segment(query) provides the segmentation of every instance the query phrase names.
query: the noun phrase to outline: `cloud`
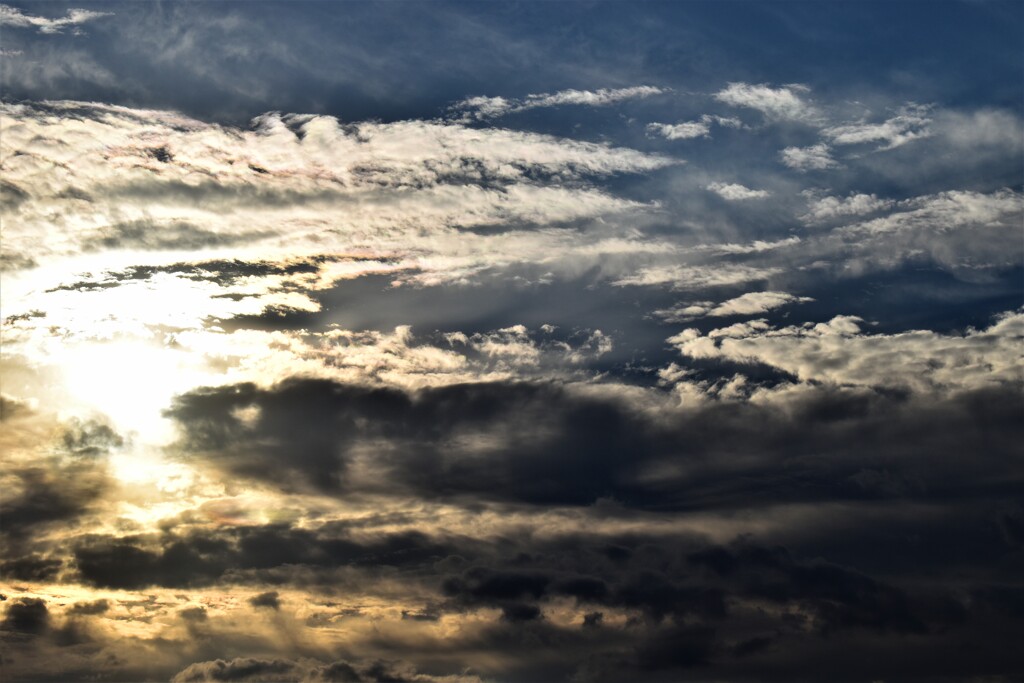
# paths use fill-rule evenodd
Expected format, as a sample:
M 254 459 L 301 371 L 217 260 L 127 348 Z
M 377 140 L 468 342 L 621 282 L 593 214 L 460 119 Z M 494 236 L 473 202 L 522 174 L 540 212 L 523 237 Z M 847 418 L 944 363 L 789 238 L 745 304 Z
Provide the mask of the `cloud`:
M 708 137 L 710 132 L 710 124 L 703 121 L 696 121 L 676 124 L 668 124 L 654 123 L 648 124 L 647 128 L 648 132 L 656 133 L 670 140 L 690 139 L 701 137 Z
M 5 493 L 0 509 L 0 513 L 5 521 L 2 534 L 8 542 L 16 544 L 52 525 L 71 524 L 99 501 L 112 485 L 106 458 L 124 444 L 123 438 L 104 422 L 71 418 L 62 424 L 51 417 L 26 410 L 4 415 L 6 457 L 0 470 L 0 477 Z M 48 573 L 56 568 L 51 563 L 34 559 L 30 564 L 10 567 L 14 572 Z
M 899 147 L 911 141 L 927 137 L 932 134 L 929 125 L 932 121 L 929 115 L 932 107 L 928 105 L 907 104 L 899 109 L 897 115 L 881 123 L 873 123 L 861 122 L 825 128 L 821 133 L 835 145 L 852 145 L 873 142 L 882 143 L 878 150 L 887 150 Z
M 729 201 L 739 201 L 753 199 L 767 198 L 771 194 L 766 190 L 754 190 L 746 187 L 740 184 L 728 184 L 719 182 L 715 182 L 708 185 L 706 189 L 716 194 Z
M 73 27 L 73 33 L 78 34 L 82 31 L 77 27 L 83 24 L 105 16 L 111 16 L 113 13 L 79 9 L 70 9 L 65 17 L 55 19 L 23 13 L 20 9 L 6 5 L 0 5 L 0 24 L 17 28 L 35 28 L 40 34 L 55 34 L 62 33 L 67 27 Z
M 694 673 L 718 680 L 800 679 L 810 663 L 833 679 L 970 676 L 982 658 L 993 675 L 1021 669 L 1012 638 L 1023 604 L 1017 580 L 1024 516 L 1019 502 L 1022 314 L 1012 309 L 977 330 L 964 323 L 1016 305 L 1008 278 L 1019 260 L 1020 193 L 993 170 L 965 187 L 880 173 L 859 186 L 880 155 L 851 158 L 830 189 L 804 191 L 800 176 L 750 178 L 754 189 L 712 181 L 731 176 L 716 152 L 677 172 L 669 156 L 555 137 L 434 121 L 344 122 L 321 116 L 265 114 L 248 127 L 210 124 L 172 113 L 64 102 L 9 106 L 4 121 L 4 239 L 19 258 L 4 276 L 4 380 L 18 398 L 0 397 L 4 534 L 2 641 L 20 653 L 7 665 L 17 681 L 86 678 L 101 670 L 130 680 L 676 680 Z M 931 138 L 884 157 L 911 159 L 1011 146 L 1014 118 L 987 113 L 957 118 L 935 111 Z M 760 197 L 756 219 L 703 192 Z M 753 170 L 787 143 L 772 138 L 743 158 Z M 793 222 L 824 226 L 796 237 Z
M 807 147 L 788 147 L 779 152 L 782 163 L 788 167 L 804 172 L 811 170 L 823 170 L 840 166 L 831 156 L 831 149 L 824 142 Z
M 763 363 L 787 372 L 805 382 L 821 382 L 845 386 L 859 386 L 928 392 L 960 391 L 1021 382 L 1019 348 L 1024 335 L 1024 315 L 1010 312 L 1003 315 L 987 330 L 970 330 L 961 335 L 944 335 L 929 331 L 912 331 L 890 335 L 863 333 L 861 319 L 849 316 L 837 316 L 828 322 L 776 328 L 763 324 L 740 324 L 713 330 L 702 336 L 694 329 L 670 339 L 685 356 L 704 359 L 721 358 L 743 363 Z
M 964 152 L 991 149 L 1005 152 L 1009 149 L 1019 155 L 1024 147 L 1024 122 L 1015 112 L 993 108 L 983 108 L 972 111 L 958 111 L 947 109 L 941 109 L 934 111 L 931 129 L 934 135 L 948 141 L 955 147 Z
M 492 97 L 480 96 L 468 98 L 452 105 L 451 110 L 461 114 L 463 120 L 485 120 L 532 109 L 570 105 L 597 106 L 606 106 L 630 99 L 643 98 L 670 92 L 668 89 L 651 86 L 634 86 L 617 89 L 608 89 L 604 88 L 594 91 L 569 89 L 552 93 L 531 94 L 522 99 L 508 99 L 501 97 Z
M 801 98 L 800 93 L 806 93 L 809 89 L 801 85 L 790 85 L 774 88 L 766 84 L 753 85 L 741 82 L 731 82 L 725 88 L 713 95 L 715 99 L 731 106 L 751 108 L 761 112 L 767 119 L 775 121 L 808 121 L 817 118 L 819 114 L 816 108 Z
M 799 297 L 783 292 L 767 291 L 765 292 L 750 292 L 728 300 L 716 305 L 711 302 L 697 302 L 681 305 L 670 309 L 654 311 L 654 315 L 669 323 L 685 322 L 702 317 L 722 317 L 738 315 L 754 315 L 767 312 L 790 304 L 814 301 L 811 297 Z
M 647 125 L 646 130 L 650 133 L 658 134 L 670 140 L 689 139 L 701 137 L 709 137 L 712 124 L 716 124 L 723 127 L 736 128 L 744 127 L 743 123 L 736 118 L 705 114 L 701 116 L 699 120 L 674 124 L 652 123 Z
M 0 631 L 11 633 L 24 637 L 36 637 L 46 632 L 50 627 L 50 615 L 44 600 L 29 598 L 23 598 L 9 605 L 6 610 L 4 618 L 0 623 Z
M 275 591 L 269 591 L 267 592 L 258 594 L 249 600 L 250 604 L 255 607 L 266 607 L 275 610 L 280 610 L 280 605 L 279 594 Z
M 528 262 L 564 235 L 537 232 L 535 227 L 655 208 L 604 193 L 586 181 L 622 172 L 649 172 L 677 162 L 667 158 L 603 145 L 504 130 L 477 131 L 451 123 L 417 122 L 342 124 L 330 117 L 265 115 L 248 130 L 228 129 L 169 113 L 63 102 L 44 105 L 5 105 L 3 152 L 15 160 L 5 172 L 5 191 L 16 199 L 17 208 L 5 222 L 5 253 L 24 262 L 42 263 L 69 256 L 112 251 L 191 251 L 190 255 L 269 251 L 284 255 L 362 251 L 403 253 L 426 264 L 444 241 L 458 253 L 442 248 L 442 258 L 465 260 L 462 269 L 445 259 L 438 274 L 471 272 L 493 261 L 493 253 L 515 254 L 516 249 L 478 248 L 471 243 L 508 242 L 513 234 L 530 229 Z M 146 261 L 157 264 L 175 256 L 152 254 Z M 465 230 L 492 230 L 500 234 L 465 235 Z M 57 209 L 61 220 L 47 218 Z
M 892 208 L 897 203 L 893 200 L 879 198 L 875 194 L 853 193 L 845 197 L 826 196 L 822 197 L 813 192 L 804 192 L 809 200 L 808 213 L 800 218 L 809 223 L 823 222 L 843 217 L 869 214 Z
M 23 641 L 47 656 L 17 659 L 12 669 L 20 679 L 97 663 L 112 651 L 125 656 L 156 637 L 161 647 L 142 667 L 134 656 L 121 665 L 136 678 L 195 680 L 345 680 L 458 675 L 537 681 L 546 672 L 589 671 L 598 652 L 611 680 L 675 674 L 698 663 L 728 679 L 782 654 L 787 675 L 839 646 L 890 650 L 893 638 L 930 644 L 998 638 L 994 646 L 1008 646 L 1004 611 L 1012 600 L 985 593 L 1012 574 L 1015 549 L 996 525 L 1004 505 L 1017 484 L 1020 390 L 1012 385 L 917 395 L 807 384 L 756 385 L 750 400 L 724 396 L 681 407 L 636 387 L 506 383 L 441 391 L 375 393 L 338 383 L 299 380 L 263 389 L 237 385 L 183 395 L 174 414 L 192 440 L 191 461 L 233 467 L 232 486 L 241 492 L 257 479 L 265 512 L 240 523 L 220 523 L 190 506 L 151 529 L 83 528 L 60 540 L 77 583 L 116 589 L 105 611 L 88 605 L 66 619 L 96 620 L 94 649 L 75 660 L 57 644 L 63 611 L 51 604 L 44 622 L 15 614 L 28 629 L 48 625 Z M 351 489 L 314 498 L 274 497 L 291 480 L 281 467 L 315 473 L 307 434 L 335 427 Z M 985 415 L 985 447 L 968 460 L 955 455 L 978 444 L 977 416 Z M 312 514 L 287 522 L 289 507 L 316 501 Z M 274 470 L 256 466 L 266 449 L 280 449 Z M 278 593 L 279 610 L 251 608 L 269 593 Z M 603 614 L 599 628 L 580 626 L 596 610 Z M 873 667 L 896 671 L 903 664 L 876 658 Z M 127 590 L 143 590 L 144 610 Z M 403 618 L 403 612 L 435 615 L 434 619 Z M 398 643 L 405 662 L 390 662 Z M 216 662 L 222 652 L 245 654 Z M 961 551 L 971 537 L 975 553 Z
M 941 450 L 952 453 L 972 432 L 951 439 L 951 431 L 971 422 L 977 400 L 993 405 L 1018 390 L 1017 354 L 1020 338 L 1009 319 L 986 331 L 954 338 L 928 333 L 863 336 L 849 319 L 827 324 L 776 329 L 761 324 L 735 325 L 704 336 L 689 331 L 670 340 L 689 359 L 730 361 L 734 372 L 756 374 L 758 364 L 778 369 L 772 379 L 736 385 L 736 377 L 707 375 L 707 380 L 684 379 L 704 398 L 680 409 L 664 397 L 606 387 L 528 383 L 497 383 L 451 386 L 412 392 L 366 388 L 317 380 L 293 380 L 265 390 L 246 385 L 198 391 L 179 398 L 170 413 L 183 429 L 182 458 L 287 491 L 318 491 L 343 498 L 356 492 L 441 499 L 519 502 L 534 505 L 588 505 L 608 496 L 626 506 L 661 510 L 677 506 L 698 509 L 757 504 L 743 495 L 767 496 L 771 501 L 824 500 L 863 495 L 856 481 L 836 489 L 814 463 L 784 482 L 774 472 L 779 458 L 837 448 L 828 467 L 851 468 L 844 477 L 884 462 L 929 429 L 929 439 L 947 439 Z M 239 556 L 209 565 L 212 579 L 227 566 L 246 567 Z M 146 570 L 109 574 L 120 580 L 145 580 Z M 180 569 L 201 577 L 207 565 L 197 559 Z M 749 454 L 741 461 L 715 459 L 732 448 Z M 142 567 L 162 567 L 162 560 L 147 550 Z M 992 446 L 998 452 L 1011 434 L 1000 431 Z M 307 547 L 316 558 L 316 545 L 308 539 L 286 547 Z M 996 412 L 1009 418 L 1019 397 Z M 238 416 L 251 406 L 256 419 L 248 424 Z M 96 564 L 83 555 L 76 562 L 84 571 Z M 973 466 L 954 457 L 948 467 Z M 115 548 L 104 548 L 101 556 L 116 558 Z M 990 372 L 983 368 L 982 353 L 995 368 Z M 332 427 L 309 435 L 312 425 Z M 687 480 L 684 495 L 675 486 Z M 982 485 L 972 478 L 962 486 Z M 382 553 L 371 548 L 352 552 Z
M 435 676 L 418 672 L 410 664 L 391 662 L 365 662 L 341 660 L 329 662 L 312 659 L 295 660 L 240 657 L 229 660 L 220 659 L 193 663 L 173 676 L 172 683 L 199 683 L 235 681 L 251 683 L 293 680 L 314 683 L 364 683 L 387 681 L 407 681 L 419 683 L 481 683 L 481 679 L 474 675 L 457 675 Z
M 990 194 L 966 191 L 951 191 L 904 200 L 895 205 L 897 210 L 887 215 L 849 225 L 844 229 L 851 233 L 873 234 L 921 231 L 944 233 L 970 226 L 996 226 L 1009 227 L 1015 225 L 1024 207 L 1020 194 L 1007 188 Z M 870 205 L 871 201 L 858 201 L 859 204 Z
M 633 275 L 621 278 L 611 283 L 617 286 L 659 286 L 668 285 L 677 290 L 702 288 L 727 285 L 734 285 L 765 280 L 782 271 L 775 268 L 763 268 L 741 265 L 724 264 L 719 266 L 685 266 L 673 265 L 645 268 Z

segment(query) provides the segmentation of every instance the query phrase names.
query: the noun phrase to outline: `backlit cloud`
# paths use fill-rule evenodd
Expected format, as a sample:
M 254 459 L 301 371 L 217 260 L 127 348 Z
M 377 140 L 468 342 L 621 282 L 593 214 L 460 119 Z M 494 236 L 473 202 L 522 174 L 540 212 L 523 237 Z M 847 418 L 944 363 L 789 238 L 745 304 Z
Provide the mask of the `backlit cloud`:
M 112 680 L 499 683 L 518 681 L 1004 681 L 1024 669 L 1019 641 L 1024 547 L 1022 222 L 1019 18 L 997 2 L 944 7 L 922 32 L 914 14 L 836 2 L 815 11 L 746 6 L 744 22 L 709 5 L 450 4 L 268 2 L 4 7 L 0 161 L 0 326 L 0 679 L 16 681 Z

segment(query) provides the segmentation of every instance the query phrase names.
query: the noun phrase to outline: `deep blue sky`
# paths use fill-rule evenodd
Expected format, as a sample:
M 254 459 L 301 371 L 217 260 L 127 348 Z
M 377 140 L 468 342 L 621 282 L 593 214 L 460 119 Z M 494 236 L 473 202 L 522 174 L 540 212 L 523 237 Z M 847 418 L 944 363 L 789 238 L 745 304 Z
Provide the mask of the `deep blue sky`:
M 862 97 L 865 90 L 883 94 L 898 91 L 906 101 L 941 101 L 950 105 L 1019 106 L 1024 66 L 1020 46 L 1024 9 L 1018 2 L 704 2 L 582 3 L 538 2 L 466 3 L 371 2 L 90 3 L 89 9 L 114 15 L 81 26 L 83 33 L 38 34 L 26 29 L 3 27 L 4 50 L 24 52 L 6 59 L 5 98 L 73 98 L 177 109 L 205 118 L 238 120 L 270 110 L 327 113 L 346 119 L 389 119 L 436 117 L 450 102 L 472 94 L 520 96 L 524 93 L 648 84 L 704 93 L 725 81 L 804 83 L 828 98 Z M 63 4 L 11 2 L 28 13 L 55 18 L 63 15 Z M 22 69 L 29 62 L 45 64 L 46 69 Z

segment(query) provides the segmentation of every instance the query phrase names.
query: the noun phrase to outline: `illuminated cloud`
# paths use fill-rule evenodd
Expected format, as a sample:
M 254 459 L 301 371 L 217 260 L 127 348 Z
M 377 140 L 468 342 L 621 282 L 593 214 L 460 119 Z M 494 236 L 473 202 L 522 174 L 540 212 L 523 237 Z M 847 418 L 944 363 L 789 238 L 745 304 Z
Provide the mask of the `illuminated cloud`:
M 1024 338 L 1024 315 L 1008 312 L 986 330 L 969 330 L 962 335 L 944 335 L 929 331 L 910 331 L 893 335 L 873 334 L 862 332 L 863 320 L 852 316 L 838 316 L 827 322 L 777 328 L 764 324 L 739 323 L 730 327 L 714 329 L 703 335 L 695 331 L 684 332 L 669 340 L 685 355 L 695 358 L 722 358 L 744 363 L 763 363 L 787 372 L 805 382 L 822 382 L 844 386 L 861 386 L 941 393 L 985 388 L 991 386 L 1010 386 L 1020 382 L 1020 346 Z
M 654 315 L 669 323 L 687 322 L 702 317 L 723 317 L 739 315 L 758 315 L 794 303 L 803 303 L 813 301 L 811 297 L 799 297 L 783 292 L 768 291 L 764 292 L 750 292 L 717 304 L 705 301 L 682 304 L 669 309 L 655 311 Z

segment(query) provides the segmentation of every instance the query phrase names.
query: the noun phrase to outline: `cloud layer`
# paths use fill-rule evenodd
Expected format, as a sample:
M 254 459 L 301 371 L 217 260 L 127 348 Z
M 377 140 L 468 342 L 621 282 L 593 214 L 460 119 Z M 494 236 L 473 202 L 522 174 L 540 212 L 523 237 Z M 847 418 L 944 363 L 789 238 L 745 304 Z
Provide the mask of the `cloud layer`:
M 5 680 L 338 681 L 449 683 L 524 681 L 1010 681 L 1024 666 L 1016 641 L 1024 614 L 1021 431 L 1024 330 L 1021 162 L 1017 14 L 998 3 L 937 6 L 927 31 L 880 7 L 832 5 L 805 12 L 750 5 L 741 22 L 705 7 L 532 5 L 349 5 L 235 5 L 0 8 L 4 32 L 0 199 L 3 213 L 0 432 L 0 662 Z

